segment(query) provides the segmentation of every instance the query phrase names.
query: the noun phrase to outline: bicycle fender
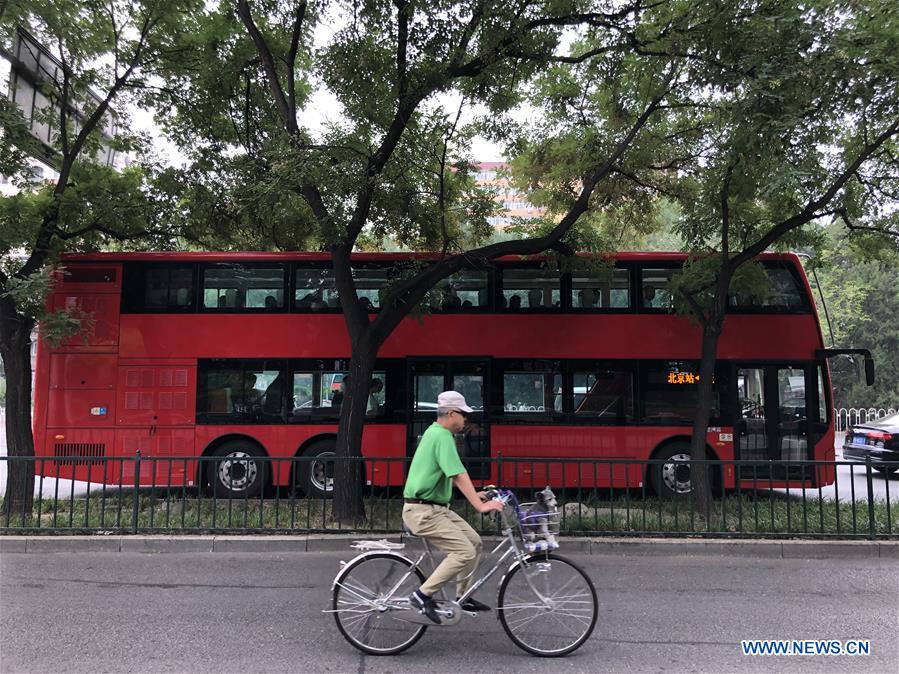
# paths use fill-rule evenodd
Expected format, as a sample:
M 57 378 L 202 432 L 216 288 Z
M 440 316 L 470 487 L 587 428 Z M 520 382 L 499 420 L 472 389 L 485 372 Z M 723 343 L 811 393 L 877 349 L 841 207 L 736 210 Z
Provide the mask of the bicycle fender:
M 498 608 L 496 613 L 497 619 L 500 611 L 499 604 L 499 596 L 500 590 L 504 585 L 506 579 L 517 567 L 521 566 L 522 562 L 514 559 L 503 574 L 498 583 L 497 590 L 497 599 L 496 604 Z M 545 552 L 531 555 L 525 558 L 524 562 L 538 561 L 543 560 L 552 560 L 558 556 Z
M 358 561 L 376 555 L 382 555 L 387 554 L 407 561 L 410 565 L 414 565 L 414 561 L 405 555 L 392 550 L 378 550 L 376 551 L 367 551 L 357 555 L 346 562 L 341 561 L 341 567 L 332 582 L 331 588 L 332 592 L 347 570 L 353 566 Z

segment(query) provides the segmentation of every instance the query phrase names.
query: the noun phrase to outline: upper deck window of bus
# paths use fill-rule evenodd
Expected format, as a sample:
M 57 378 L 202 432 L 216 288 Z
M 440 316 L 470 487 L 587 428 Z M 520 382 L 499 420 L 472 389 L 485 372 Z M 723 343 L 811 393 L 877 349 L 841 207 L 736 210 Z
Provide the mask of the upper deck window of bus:
M 129 264 L 124 269 L 122 310 L 126 312 L 179 312 L 195 310 L 194 301 L 194 266 L 185 266 Z
M 762 297 L 733 294 L 729 295 L 728 305 L 731 309 L 755 311 L 790 312 L 807 311 L 809 306 L 805 293 L 793 270 L 788 266 L 778 263 L 768 263 L 763 264 L 769 283 L 767 293 Z
M 673 309 L 673 296 L 668 286 L 674 274 L 679 272 L 680 268 L 643 268 L 641 272 L 641 306 L 645 309 L 658 309 L 669 310 Z
M 351 271 L 356 287 L 357 294 L 363 307 L 370 312 L 376 311 L 380 309 L 384 291 L 396 276 L 396 267 L 380 264 L 367 264 L 361 263 L 352 265 Z
M 432 294 L 432 311 L 468 311 L 489 308 L 488 275 L 487 270 L 478 270 L 472 269 L 460 271 L 439 283 Z
M 558 271 L 541 267 L 522 268 L 508 267 L 502 269 L 502 289 L 501 308 L 512 311 L 521 310 L 527 311 L 536 310 L 559 309 L 561 300 L 560 277 Z
M 275 310 L 284 309 L 285 273 L 282 265 L 260 266 L 248 266 L 233 264 L 209 266 L 203 269 L 203 307 L 207 310 L 229 310 L 242 309 Z
M 610 269 L 591 272 L 587 271 L 572 271 L 571 307 L 575 310 L 608 309 L 629 308 L 631 304 L 630 297 L 630 272 L 626 269 Z
M 297 265 L 295 275 L 294 308 L 300 311 L 314 311 L 337 310 L 340 305 L 333 272 L 330 268 L 320 265 Z

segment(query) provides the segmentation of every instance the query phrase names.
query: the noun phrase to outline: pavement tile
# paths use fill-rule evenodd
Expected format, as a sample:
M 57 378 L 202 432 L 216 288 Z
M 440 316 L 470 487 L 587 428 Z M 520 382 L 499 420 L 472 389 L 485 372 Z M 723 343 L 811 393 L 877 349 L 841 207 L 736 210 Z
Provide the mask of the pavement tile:
M 157 553 L 213 552 L 213 538 L 209 536 L 201 537 L 166 536 L 122 536 L 121 541 L 121 552 Z
M 121 539 L 117 536 L 31 536 L 26 539 L 26 551 L 30 553 L 53 553 L 62 552 L 66 553 L 79 552 L 119 552 L 121 548 Z
M 9 553 L 22 553 L 26 552 L 26 537 L 22 536 L 0 536 L 0 554 Z
M 819 558 L 852 557 L 878 557 L 880 552 L 878 542 L 861 540 L 855 541 L 808 541 L 791 540 L 783 542 L 783 558 L 806 558 L 810 559 Z
M 215 536 L 212 545 L 212 552 L 303 552 L 307 551 L 306 535 L 296 535 L 294 536 Z
M 397 534 L 369 535 L 362 534 L 341 534 L 337 535 L 309 535 L 307 542 L 307 551 L 311 552 L 316 551 L 339 551 L 344 550 L 353 551 L 351 546 L 354 541 L 361 540 L 371 540 L 375 541 L 384 539 L 390 542 L 400 543 L 402 542 L 411 543 L 407 537 L 405 541 L 401 540 L 401 536 Z
M 708 540 L 686 539 L 594 539 L 591 549 L 591 554 L 617 554 L 622 552 L 635 555 L 706 555 L 727 556 L 731 555 L 754 556 L 769 558 L 780 558 L 782 554 L 782 545 L 780 541 L 759 540 Z
M 882 541 L 878 543 L 879 555 L 882 558 L 886 558 L 899 559 L 899 541 L 894 541 L 884 542 Z

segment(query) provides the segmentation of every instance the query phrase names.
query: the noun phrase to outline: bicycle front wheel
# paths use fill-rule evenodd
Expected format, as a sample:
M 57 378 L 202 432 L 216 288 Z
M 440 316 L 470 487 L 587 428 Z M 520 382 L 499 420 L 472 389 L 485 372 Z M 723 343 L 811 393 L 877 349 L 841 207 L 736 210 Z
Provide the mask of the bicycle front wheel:
M 583 570 L 573 562 L 557 555 L 544 554 L 533 556 L 513 567 L 504 578 L 499 589 L 498 610 L 500 621 L 507 635 L 517 646 L 534 655 L 546 657 L 560 656 L 573 652 L 589 638 L 595 627 L 598 611 L 598 601 L 593 583 Z
M 399 653 L 413 645 L 425 632 L 426 626 L 397 619 L 397 609 L 391 606 L 403 601 L 425 581 L 424 574 L 417 568 L 412 569 L 412 563 L 404 557 L 388 553 L 375 553 L 360 558 L 343 569 L 336 579 L 333 592 L 333 609 L 338 628 L 349 643 L 363 652 L 374 655 L 390 655 Z

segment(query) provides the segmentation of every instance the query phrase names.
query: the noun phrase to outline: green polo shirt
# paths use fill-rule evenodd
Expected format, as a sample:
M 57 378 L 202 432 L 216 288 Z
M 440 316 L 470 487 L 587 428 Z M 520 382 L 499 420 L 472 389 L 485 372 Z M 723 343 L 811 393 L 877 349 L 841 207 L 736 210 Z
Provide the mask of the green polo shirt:
M 410 466 L 404 489 L 404 498 L 420 499 L 445 504 L 449 503 L 452 496 L 452 477 L 467 472 L 459 457 L 454 437 L 450 431 L 435 422 L 425 431 L 417 448 Z

